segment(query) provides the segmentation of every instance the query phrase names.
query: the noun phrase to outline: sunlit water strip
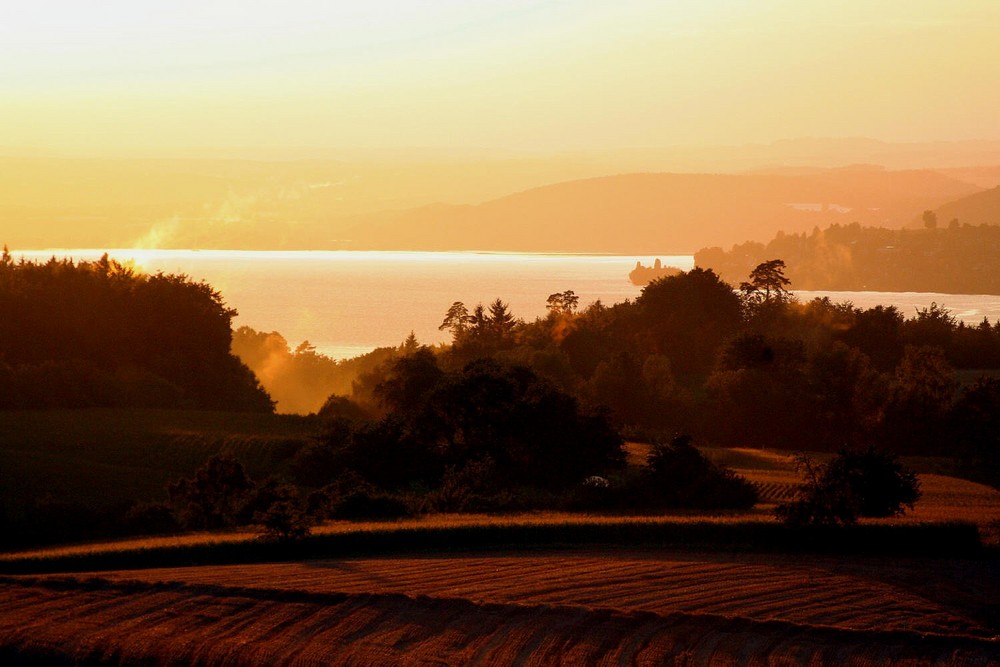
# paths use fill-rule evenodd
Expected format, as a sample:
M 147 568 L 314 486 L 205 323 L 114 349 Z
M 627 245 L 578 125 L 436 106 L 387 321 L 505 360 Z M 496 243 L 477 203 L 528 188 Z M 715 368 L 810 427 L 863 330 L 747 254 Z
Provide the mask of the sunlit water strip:
M 136 264 L 136 268 L 149 272 L 183 273 L 212 285 L 222 293 L 228 305 L 240 311 L 234 326 L 246 325 L 261 331 L 279 331 L 293 348 L 306 339 L 321 352 L 335 358 L 350 358 L 380 346 L 398 345 L 412 330 L 422 343 L 445 342 L 448 336 L 437 329 L 452 302 L 461 300 L 470 307 L 502 297 L 516 316 L 529 320 L 544 314 L 546 298 L 556 291 L 575 290 L 583 306 L 597 300 L 609 304 L 635 298 L 641 291 L 626 278 L 637 261 L 649 266 L 657 256 L 457 252 L 163 250 L 110 249 L 112 258 Z M 993 321 L 1000 316 L 1000 296 L 864 292 L 797 292 L 802 299 L 828 295 L 835 301 L 852 301 L 856 306 L 897 305 L 907 317 L 935 302 L 950 309 L 955 316 L 974 325 L 987 316 Z M 14 259 L 46 260 L 51 256 L 93 260 L 105 251 L 90 249 L 16 251 Z M 693 256 L 660 254 L 663 264 L 689 270 L 693 266 Z

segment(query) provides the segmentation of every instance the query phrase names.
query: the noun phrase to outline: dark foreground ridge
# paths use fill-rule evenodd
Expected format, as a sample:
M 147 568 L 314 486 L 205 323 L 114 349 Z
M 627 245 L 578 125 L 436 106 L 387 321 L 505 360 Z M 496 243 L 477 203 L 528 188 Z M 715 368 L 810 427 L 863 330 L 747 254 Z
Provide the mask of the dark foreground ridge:
M 0 559 L 0 574 L 27 574 L 291 561 L 355 556 L 470 551 L 489 549 L 556 548 L 580 546 L 645 546 L 695 550 L 703 549 L 742 552 L 804 553 L 856 555 L 977 557 L 985 553 L 976 525 L 969 523 L 937 523 L 893 525 L 813 526 L 790 527 L 779 523 L 755 521 L 732 523 L 698 521 L 651 524 L 625 522 L 604 524 L 582 523 L 442 527 L 396 528 L 311 536 L 296 542 L 230 542 L 121 550 L 46 557 Z
M 1000 644 L 996 640 L 898 631 L 863 631 L 698 614 L 633 612 L 560 605 L 481 604 L 466 600 L 395 594 L 316 593 L 173 583 L 112 582 L 101 578 L 63 579 L 0 579 L 0 662 L 6 665 L 179 665 L 366 664 L 664 664 L 679 660 L 686 664 L 863 664 L 988 665 L 1000 663 Z

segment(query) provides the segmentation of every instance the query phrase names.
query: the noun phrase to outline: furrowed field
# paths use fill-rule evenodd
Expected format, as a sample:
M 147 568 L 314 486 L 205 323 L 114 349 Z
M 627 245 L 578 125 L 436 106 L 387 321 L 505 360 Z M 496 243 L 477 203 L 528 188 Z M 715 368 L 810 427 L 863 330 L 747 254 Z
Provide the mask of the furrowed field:
M 676 512 L 664 515 L 628 516 L 545 512 L 503 515 L 433 515 L 395 521 L 327 522 L 299 545 L 261 543 L 253 531 L 213 532 L 73 545 L 6 553 L 0 560 L 0 657 L 5 664 L 266 664 L 481 663 L 562 664 L 754 663 L 763 664 L 1000 664 L 1000 589 L 995 546 L 980 547 L 965 521 L 974 525 L 986 542 L 995 542 L 1000 512 L 1000 491 L 946 475 L 946 459 L 913 460 L 925 494 L 914 512 L 898 520 L 869 520 L 835 536 L 789 531 L 770 516 L 772 506 L 792 494 L 800 478 L 788 453 L 743 449 L 708 449 L 705 453 L 750 479 L 762 493 L 758 507 L 743 513 Z M 37 480 L 65 498 L 78 497 L 95 507 L 161 495 L 164 482 L 187 474 L 212 453 L 231 452 L 256 473 L 278 469 L 318 427 L 307 419 L 205 413 L 88 411 L 82 422 L 79 413 L 0 413 L 6 433 L 21 434 L 4 440 L 6 493 L 16 493 L 11 480 Z M 641 465 L 649 447 L 630 444 L 630 464 Z

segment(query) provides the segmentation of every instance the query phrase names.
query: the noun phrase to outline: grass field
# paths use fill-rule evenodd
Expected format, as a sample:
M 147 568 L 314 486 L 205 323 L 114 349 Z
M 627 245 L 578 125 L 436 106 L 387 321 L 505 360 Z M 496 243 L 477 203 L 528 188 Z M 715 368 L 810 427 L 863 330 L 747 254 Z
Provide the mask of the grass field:
M 132 503 L 137 499 L 163 499 L 165 484 L 190 473 L 213 454 L 224 453 L 239 457 L 252 476 L 261 477 L 281 469 L 288 457 L 319 428 L 314 420 L 294 416 L 186 411 L 91 409 L 85 410 L 0 411 L 0 500 L 10 505 L 26 498 L 46 498 L 96 510 Z

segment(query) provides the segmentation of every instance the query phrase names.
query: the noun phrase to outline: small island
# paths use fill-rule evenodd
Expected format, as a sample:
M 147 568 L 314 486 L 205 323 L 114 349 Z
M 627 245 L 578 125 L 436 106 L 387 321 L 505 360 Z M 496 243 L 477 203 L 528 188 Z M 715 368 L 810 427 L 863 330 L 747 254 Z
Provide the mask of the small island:
M 652 267 L 643 266 L 638 260 L 635 267 L 629 274 L 629 279 L 632 284 L 639 286 L 645 286 L 654 280 L 678 275 L 683 272 L 679 268 L 662 265 L 661 260 L 656 258 Z

